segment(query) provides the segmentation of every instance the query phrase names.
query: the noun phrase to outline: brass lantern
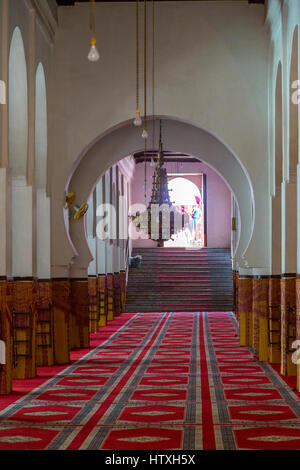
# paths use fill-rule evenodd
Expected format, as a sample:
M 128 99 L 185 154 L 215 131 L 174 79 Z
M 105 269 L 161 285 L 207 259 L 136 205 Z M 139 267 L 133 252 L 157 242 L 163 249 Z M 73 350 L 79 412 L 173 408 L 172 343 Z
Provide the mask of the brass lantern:
M 159 148 L 157 162 L 153 177 L 152 192 L 151 198 L 147 210 L 139 216 L 139 228 L 148 234 L 149 238 L 157 242 L 159 246 L 163 246 L 164 241 L 168 241 L 174 235 L 182 230 L 188 221 L 188 216 L 178 211 L 172 204 L 170 197 L 168 186 L 168 180 L 167 171 L 164 165 L 164 156 L 162 140 L 162 131 L 161 120 L 160 123 L 160 129 Z

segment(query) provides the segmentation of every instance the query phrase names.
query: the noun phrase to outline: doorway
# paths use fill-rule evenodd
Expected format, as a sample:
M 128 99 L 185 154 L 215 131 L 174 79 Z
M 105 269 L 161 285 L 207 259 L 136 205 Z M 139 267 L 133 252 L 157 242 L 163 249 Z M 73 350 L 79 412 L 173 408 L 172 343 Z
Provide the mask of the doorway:
M 164 243 L 164 247 L 187 247 L 202 248 L 206 246 L 206 238 L 205 234 L 206 218 L 205 214 L 206 210 L 205 197 L 205 177 L 202 173 L 184 174 L 168 173 L 168 185 L 170 193 L 170 198 L 174 206 L 181 212 L 187 214 L 188 222 L 183 230 L 177 234 L 170 240 Z

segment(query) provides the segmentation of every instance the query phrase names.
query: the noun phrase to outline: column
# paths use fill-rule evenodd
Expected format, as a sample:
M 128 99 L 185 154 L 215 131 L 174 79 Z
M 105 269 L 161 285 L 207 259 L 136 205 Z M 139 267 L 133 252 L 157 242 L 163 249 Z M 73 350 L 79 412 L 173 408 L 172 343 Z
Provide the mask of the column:
M 88 279 L 78 279 L 74 278 L 76 279 L 71 279 L 71 309 L 72 314 L 71 319 L 71 341 L 70 348 L 88 348 L 90 344 L 89 325 L 89 315 L 88 292 Z
M 56 364 L 65 364 L 69 362 L 70 358 L 69 352 L 70 348 L 70 324 L 71 302 L 71 287 L 69 278 L 56 278 L 52 280 L 53 303 L 54 329 L 54 359 Z
M 281 284 L 280 280 L 281 276 L 277 275 L 272 275 L 269 280 L 269 301 L 268 324 L 269 360 L 270 363 L 280 363 L 281 357 Z
M 296 287 L 296 329 L 297 341 L 300 341 L 300 279 L 297 274 Z M 300 361 L 299 361 L 296 367 L 297 367 L 297 390 L 300 391 Z M 300 358 L 300 354 L 297 355 L 297 360 L 299 360 Z M 297 348 L 297 351 L 299 351 L 299 348 Z
M 265 277 L 261 276 L 254 276 L 253 281 L 253 348 L 255 357 L 260 361 L 268 361 L 268 293 L 269 281 L 268 276 Z
M 37 283 L 37 334 L 36 332 L 37 340 L 37 366 L 50 366 L 54 364 L 54 317 L 52 291 L 52 283 L 48 280 L 39 280 Z
M 113 205 L 115 209 L 115 224 L 116 224 L 114 237 L 113 240 L 113 273 L 114 277 L 113 281 L 114 291 L 114 317 L 119 316 L 121 312 L 121 301 L 120 278 L 120 242 L 119 238 L 120 226 L 120 217 L 119 196 L 120 198 L 119 169 L 117 165 L 113 169 L 113 190 L 112 199 Z
M 109 236 L 106 240 L 106 270 L 107 303 L 107 320 L 110 321 L 114 319 L 114 293 L 113 280 L 114 268 L 113 264 L 114 258 L 114 249 L 113 240 L 114 236 L 113 217 L 113 209 L 111 206 L 111 210 L 109 210 L 108 219 L 108 226 Z M 112 206 L 112 167 L 105 175 L 106 180 L 105 184 L 106 200 L 106 204 L 110 204 Z
M 124 175 L 121 175 L 121 191 L 120 208 L 119 207 L 120 214 L 120 280 L 121 302 L 121 312 L 125 308 L 126 298 L 126 285 L 127 263 L 127 258 L 126 254 L 127 250 L 128 228 L 128 222 L 127 199 L 127 195 L 125 195 L 126 187 L 124 180 Z
M 1 348 L 1 360 L 4 356 L 5 365 L 0 363 L 0 395 L 4 395 L 10 393 L 12 390 L 13 364 L 13 341 L 12 318 L 12 312 L 9 306 L 11 303 L 12 295 L 11 282 L 10 284 L 5 280 L 0 280 L 0 341 L 2 342 L 1 347 L 5 349 L 5 353 Z
M 297 366 L 292 361 L 292 355 L 294 351 L 292 348 L 292 344 L 296 338 L 296 278 L 292 276 L 288 278 L 286 274 L 281 280 L 281 375 L 292 376 L 297 374 Z
M 239 314 L 240 334 L 240 346 L 251 346 L 251 338 L 250 325 L 252 322 L 252 278 L 244 276 L 239 276 L 238 281 L 238 310 Z
M 87 214 L 87 231 L 89 247 L 92 255 L 93 259 L 88 268 L 88 287 L 89 309 L 89 329 L 90 333 L 95 333 L 98 331 L 99 323 L 98 299 L 97 288 L 97 242 L 95 234 L 96 206 L 97 207 L 96 195 L 96 191 L 94 191 L 91 196 L 89 200 L 89 208 Z
M 107 239 L 103 237 L 106 236 L 101 229 L 99 235 L 97 234 L 97 284 L 99 304 L 99 311 L 100 315 L 99 326 L 107 326 L 107 316 L 108 312 L 107 295 L 106 267 L 106 249 Z M 96 190 L 97 208 L 105 204 L 106 188 L 106 179 L 104 175 L 97 185 Z M 98 221 L 97 217 L 97 223 L 102 224 L 103 219 Z

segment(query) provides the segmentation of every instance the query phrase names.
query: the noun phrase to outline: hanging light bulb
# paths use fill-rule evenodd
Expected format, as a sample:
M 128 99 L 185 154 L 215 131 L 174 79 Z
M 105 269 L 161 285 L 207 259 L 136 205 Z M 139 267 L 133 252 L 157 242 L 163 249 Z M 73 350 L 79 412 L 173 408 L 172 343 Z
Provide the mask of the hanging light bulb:
M 151 158 L 150 166 L 153 167 L 155 166 L 155 162 L 153 158 L 153 155 Z
M 89 61 L 93 62 L 97 62 L 99 60 L 100 56 L 96 46 L 96 39 L 93 37 L 91 40 L 91 44 L 90 53 L 89 51 L 88 57 Z
M 88 60 L 92 62 L 96 62 L 99 60 L 100 56 L 96 46 L 95 29 L 95 0 L 90 0 L 90 21 L 91 39 L 91 43 L 90 41 L 91 47 L 88 56 Z
M 133 122 L 135 126 L 141 126 L 142 124 L 142 120 L 140 114 L 140 109 L 137 109 L 136 112 L 136 116 Z
M 148 137 L 148 134 L 147 129 L 145 126 L 142 133 L 142 138 L 145 139 L 149 138 Z

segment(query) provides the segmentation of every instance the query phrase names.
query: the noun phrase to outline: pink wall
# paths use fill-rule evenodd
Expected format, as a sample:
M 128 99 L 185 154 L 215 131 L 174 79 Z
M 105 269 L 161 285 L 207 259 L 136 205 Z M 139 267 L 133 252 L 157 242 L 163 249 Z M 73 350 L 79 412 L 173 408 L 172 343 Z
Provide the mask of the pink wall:
M 207 246 L 210 248 L 230 248 L 231 244 L 231 192 L 218 174 L 208 166 L 203 163 L 166 163 L 167 173 L 203 173 L 207 175 Z M 144 203 L 144 164 L 139 164 L 135 166 L 134 176 L 131 181 L 131 204 Z M 151 195 L 152 187 L 152 177 L 154 170 L 147 163 L 147 206 Z M 133 247 L 143 247 L 156 246 L 156 243 L 150 240 L 133 240 Z

